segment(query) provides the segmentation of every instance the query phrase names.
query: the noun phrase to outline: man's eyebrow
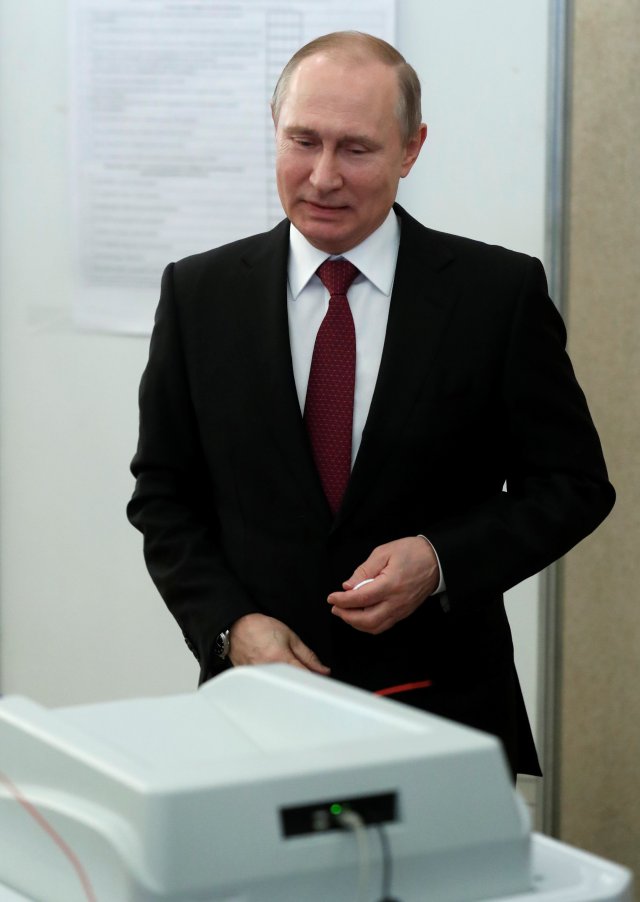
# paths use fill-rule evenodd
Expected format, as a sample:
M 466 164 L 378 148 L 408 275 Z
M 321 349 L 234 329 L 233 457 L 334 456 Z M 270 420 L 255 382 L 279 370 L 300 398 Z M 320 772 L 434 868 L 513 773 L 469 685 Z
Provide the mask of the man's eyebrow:
M 364 134 L 347 134 L 340 139 L 339 144 L 361 144 L 371 149 L 375 149 L 380 147 L 380 144 L 369 136 Z
M 284 128 L 285 133 L 288 134 L 304 135 L 310 137 L 314 137 L 319 138 L 319 133 L 315 130 L 305 126 L 297 125 L 291 125 Z

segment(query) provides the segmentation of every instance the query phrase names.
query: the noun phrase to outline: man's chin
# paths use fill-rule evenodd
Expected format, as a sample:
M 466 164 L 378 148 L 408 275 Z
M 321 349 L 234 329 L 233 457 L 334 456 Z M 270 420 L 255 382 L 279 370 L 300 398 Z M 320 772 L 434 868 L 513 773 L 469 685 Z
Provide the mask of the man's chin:
M 340 218 L 337 216 L 332 219 L 308 215 L 293 222 L 296 227 L 313 246 L 328 253 L 337 254 L 349 249 L 354 243 L 349 244 L 351 234 L 348 223 L 344 222 L 344 217 Z

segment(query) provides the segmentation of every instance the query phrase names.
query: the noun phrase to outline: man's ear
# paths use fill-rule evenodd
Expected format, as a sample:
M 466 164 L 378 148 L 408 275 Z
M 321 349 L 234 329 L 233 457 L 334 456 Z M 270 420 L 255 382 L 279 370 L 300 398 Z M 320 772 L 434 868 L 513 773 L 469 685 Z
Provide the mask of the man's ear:
M 410 138 L 406 144 L 401 171 L 401 177 L 404 178 L 410 171 L 419 155 L 427 136 L 427 125 L 423 122 L 414 136 Z

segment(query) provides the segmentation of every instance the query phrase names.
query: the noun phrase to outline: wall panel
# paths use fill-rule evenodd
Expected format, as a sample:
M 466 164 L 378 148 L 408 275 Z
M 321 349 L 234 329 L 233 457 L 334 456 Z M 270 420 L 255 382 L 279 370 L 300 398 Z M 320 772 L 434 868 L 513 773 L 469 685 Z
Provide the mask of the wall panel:
M 567 312 L 572 358 L 586 391 L 601 434 L 612 481 L 618 492 L 617 506 L 604 525 L 565 560 L 562 583 L 563 621 L 562 645 L 560 833 L 565 840 L 626 864 L 640 873 L 640 605 L 638 550 L 640 546 L 640 480 L 638 474 L 640 439 L 640 140 L 640 5 L 634 0 L 582 0 L 575 4 L 569 214 L 569 299 Z

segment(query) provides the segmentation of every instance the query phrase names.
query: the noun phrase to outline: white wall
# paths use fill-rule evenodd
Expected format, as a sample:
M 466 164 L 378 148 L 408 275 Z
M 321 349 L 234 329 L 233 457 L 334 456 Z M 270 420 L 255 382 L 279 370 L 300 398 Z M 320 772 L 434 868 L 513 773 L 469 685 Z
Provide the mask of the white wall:
M 19 692 L 51 705 L 187 690 L 195 686 L 197 667 L 144 570 L 140 537 L 126 522 L 124 508 L 133 486 L 127 468 L 136 443 L 138 382 L 148 352 L 145 339 L 77 333 L 71 325 L 71 260 L 67 86 L 66 4 L 61 0 L 0 0 L 0 597 L 0 685 L 3 692 Z M 549 0 L 482 0 L 398 0 L 398 45 L 423 78 L 424 114 L 431 131 L 421 160 L 401 190 L 400 199 L 413 214 L 432 226 L 499 243 L 542 256 L 544 244 L 545 193 L 547 22 Z M 535 718 L 537 679 L 538 581 L 534 579 L 510 594 L 509 609 L 516 634 L 517 652 L 530 714 Z
M 137 424 L 136 392 L 147 352 L 146 341 L 77 333 L 71 326 L 71 253 L 68 145 L 66 4 L 57 0 L 3 0 L 0 27 L 1 102 L 0 315 L 0 550 L 0 668 L 2 691 L 23 693 L 50 705 L 193 688 L 198 675 L 194 660 L 148 579 L 141 558 L 141 538 L 126 522 L 124 508 L 133 485 L 127 467 L 135 447 Z

